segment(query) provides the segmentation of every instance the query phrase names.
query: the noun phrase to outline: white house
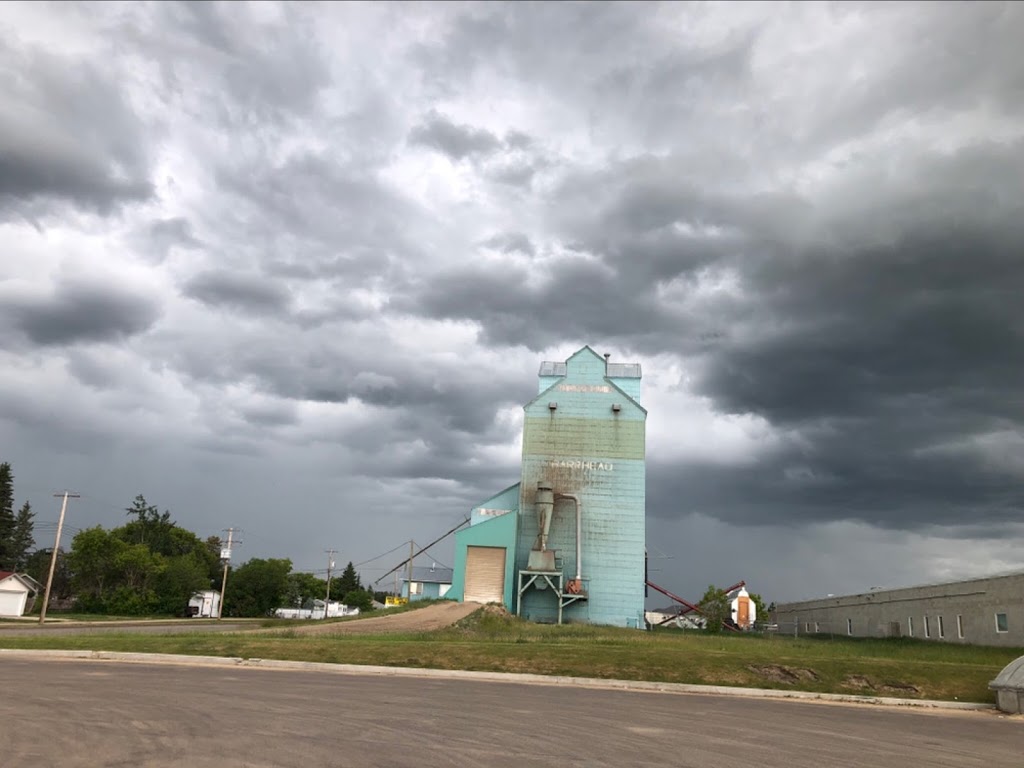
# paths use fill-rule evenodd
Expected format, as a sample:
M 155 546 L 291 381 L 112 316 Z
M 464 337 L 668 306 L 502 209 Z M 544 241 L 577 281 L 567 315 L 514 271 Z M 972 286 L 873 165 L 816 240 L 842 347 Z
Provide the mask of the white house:
M 24 575 L 17 574 L 12 572 L 0 571 L 0 617 L 20 617 L 24 614 L 29 595 L 38 592 L 34 581 Z

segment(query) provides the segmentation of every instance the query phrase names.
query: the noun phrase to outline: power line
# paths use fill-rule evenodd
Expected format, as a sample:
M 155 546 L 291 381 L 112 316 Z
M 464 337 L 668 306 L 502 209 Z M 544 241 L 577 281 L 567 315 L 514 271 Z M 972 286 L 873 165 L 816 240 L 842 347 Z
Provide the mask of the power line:
M 408 562 L 409 568 L 409 579 L 411 584 L 411 572 L 412 562 L 415 556 L 425 551 L 470 522 L 470 518 L 466 517 L 464 520 L 441 536 L 436 539 L 418 552 L 414 552 L 410 551 L 410 556 L 408 560 L 401 563 L 390 570 L 374 582 L 375 585 L 388 575 L 399 570 Z
M 354 568 L 355 567 L 361 566 L 379 559 L 396 551 L 404 547 L 406 542 L 402 542 L 402 543 L 382 554 L 354 564 Z

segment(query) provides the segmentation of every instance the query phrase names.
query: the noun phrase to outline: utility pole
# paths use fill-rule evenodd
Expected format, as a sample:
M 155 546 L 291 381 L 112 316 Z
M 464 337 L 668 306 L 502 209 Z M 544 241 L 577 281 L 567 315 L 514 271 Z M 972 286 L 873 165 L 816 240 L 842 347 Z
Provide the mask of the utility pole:
M 218 613 L 218 621 L 222 619 L 223 614 L 227 580 L 233 542 L 233 537 L 234 529 L 230 526 L 227 530 L 228 536 L 226 547 L 222 547 L 221 554 L 221 558 L 223 562 L 223 570 L 222 585 Z
M 408 603 L 411 604 L 412 592 L 413 561 L 414 553 L 414 541 L 410 539 L 410 554 L 408 562 L 407 588 L 408 596 L 407 594 Z
M 331 578 L 334 565 L 334 556 L 338 550 L 330 549 L 325 551 L 328 555 L 327 581 L 324 614 L 324 619 L 328 618 L 330 591 Z
M 65 491 L 61 493 L 54 494 L 55 497 L 63 497 L 56 534 L 55 546 L 52 553 L 46 586 L 44 599 L 41 609 L 39 624 L 44 623 L 51 592 L 52 584 L 61 538 L 68 498 L 80 498 L 80 494 Z

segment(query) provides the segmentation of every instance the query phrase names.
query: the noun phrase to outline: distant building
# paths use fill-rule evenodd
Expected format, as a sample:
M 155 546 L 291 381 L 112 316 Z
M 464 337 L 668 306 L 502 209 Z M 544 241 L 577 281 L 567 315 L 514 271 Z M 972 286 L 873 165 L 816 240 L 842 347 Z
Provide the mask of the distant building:
M 413 567 L 412 574 L 411 589 L 410 589 L 407 575 L 402 578 L 401 595 L 414 601 L 425 599 L 436 599 L 446 597 L 452 584 L 453 569 L 434 565 L 428 567 Z
M 20 617 L 24 615 L 28 601 L 29 595 L 37 595 L 38 587 L 36 582 L 27 575 L 4 571 L 0 571 L 0 617 Z
M 752 628 L 757 620 L 757 612 L 756 605 L 751 599 L 745 587 L 739 590 L 731 600 L 731 620 L 733 625 L 742 630 L 747 630 Z
M 798 634 L 840 634 L 857 637 L 908 637 L 945 642 L 997 646 L 1024 647 L 1024 571 L 984 578 L 886 590 L 874 590 L 861 594 L 826 598 L 779 605 L 774 617 L 779 632 Z
M 274 618 L 291 619 L 300 619 L 315 620 L 327 618 L 336 618 L 359 615 L 361 609 L 354 607 L 349 607 L 342 603 L 334 601 L 327 603 L 325 612 L 325 600 L 315 599 L 310 604 L 310 608 L 277 608 L 274 612 Z
M 659 626 L 695 630 L 704 628 L 705 624 L 704 618 L 698 614 L 690 613 L 680 616 L 677 607 L 668 607 L 645 612 L 645 619 L 648 625 L 652 627 Z

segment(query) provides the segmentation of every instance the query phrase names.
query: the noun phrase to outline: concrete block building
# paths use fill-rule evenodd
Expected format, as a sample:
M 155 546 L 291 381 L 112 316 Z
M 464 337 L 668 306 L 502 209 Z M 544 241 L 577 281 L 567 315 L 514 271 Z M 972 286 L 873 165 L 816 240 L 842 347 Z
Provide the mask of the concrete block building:
M 461 600 L 499 603 L 531 620 L 550 622 L 570 621 L 642 628 L 644 624 L 645 498 L 645 445 L 646 411 L 640 404 L 641 369 L 638 364 L 614 364 L 588 346 L 579 350 L 566 361 L 541 363 L 537 396 L 525 405 L 520 481 L 473 508 L 470 527 L 457 534 L 454 573 L 449 596 Z
M 995 646 L 1024 647 L 1024 571 L 984 578 L 887 590 L 875 590 L 861 594 L 820 599 L 779 605 L 774 618 L 782 632 L 798 634 L 841 634 L 858 637 L 908 637 L 945 642 Z

